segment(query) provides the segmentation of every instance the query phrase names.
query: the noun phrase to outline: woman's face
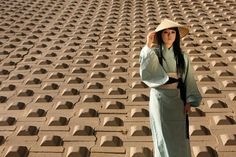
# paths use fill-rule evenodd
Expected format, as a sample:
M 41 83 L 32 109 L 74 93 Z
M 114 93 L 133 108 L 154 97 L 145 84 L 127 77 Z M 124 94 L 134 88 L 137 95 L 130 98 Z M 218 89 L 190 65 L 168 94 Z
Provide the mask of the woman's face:
M 176 38 L 176 31 L 171 29 L 167 29 L 163 30 L 161 35 L 162 37 L 162 39 L 165 45 L 168 47 L 172 46 L 172 45 Z

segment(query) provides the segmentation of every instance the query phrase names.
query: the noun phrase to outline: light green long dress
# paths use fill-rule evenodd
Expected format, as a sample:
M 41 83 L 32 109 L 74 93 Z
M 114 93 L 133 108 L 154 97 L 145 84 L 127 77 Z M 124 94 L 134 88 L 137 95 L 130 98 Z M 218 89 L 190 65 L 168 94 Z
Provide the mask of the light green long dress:
M 174 89 L 164 89 L 159 87 L 167 82 L 169 78 L 168 73 L 176 72 L 176 64 L 174 56 L 173 48 L 163 48 L 163 55 L 165 59 L 163 62 L 163 66 L 160 65 L 158 58 L 155 52 L 159 50 L 153 48 L 151 49 L 146 46 L 145 45 L 141 51 L 140 58 L 140 75 L 143 82 L 150 87 L 150 100 L 149 104 L 150 120 L 150 124 L 152 132 L 152 136 L 154 144 L 154 157 L 191 157 L 189 141 L 186 137 L 186 117 L 184 111 L 184 107 L 183 102 L 180 97 L 178 88 Z M 186 86 L 186 90 L 187 102 L 191 103 L 191 107 L 198 107 L 202 98 L 199 92 L 194 78 L 192 72 L 192 68 L 189 61 L 188 56 L 184 53 L 186 68 L 185 72 L 182 77 L 185 82 Z

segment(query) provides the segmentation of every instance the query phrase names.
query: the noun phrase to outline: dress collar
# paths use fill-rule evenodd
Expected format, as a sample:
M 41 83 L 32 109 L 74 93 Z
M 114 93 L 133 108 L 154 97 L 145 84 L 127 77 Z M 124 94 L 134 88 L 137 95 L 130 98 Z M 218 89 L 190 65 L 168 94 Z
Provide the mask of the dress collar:
M 173 46 L 172 46 L 169 48 L 167 48 L 163 43 L 162 50 L 168 52 L 169 51 L 173 51 Z

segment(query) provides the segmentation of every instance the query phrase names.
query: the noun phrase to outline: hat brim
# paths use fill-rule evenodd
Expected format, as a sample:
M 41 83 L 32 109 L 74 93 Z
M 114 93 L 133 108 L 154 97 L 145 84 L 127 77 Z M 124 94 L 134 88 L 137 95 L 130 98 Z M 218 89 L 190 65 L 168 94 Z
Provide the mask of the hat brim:
M 180 36 L 180 38 L 182 38 L 186 36 L 189 32 L 189 28 L 185 27 L 178 27 L 179 32 Z
M 177 27 L 179 31 L 180 37 L 181 38 L 185 37 L 189 32 L 189 27 L 185 26 L 170 20 L 166 19 L 164 19 L 157 27 L 155 30 L 155 32 L 157 32 L 170 28 L 175 28 Z

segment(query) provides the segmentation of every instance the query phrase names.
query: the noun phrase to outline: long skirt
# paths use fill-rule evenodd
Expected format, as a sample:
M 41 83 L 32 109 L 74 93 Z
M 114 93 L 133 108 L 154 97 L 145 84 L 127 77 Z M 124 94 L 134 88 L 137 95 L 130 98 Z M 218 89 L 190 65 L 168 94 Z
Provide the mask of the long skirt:
M 191 157 L 191 154 L 189 140 L 186 136 L 186 116 L 184 112 L 184 106 L 183 102 L 180 97 L 179 89 L 169 89 L 151 88 L 150 95 L 149 109 L 150 115 L 150 124 L 151 128 L 154 147 L 154 157 Z

